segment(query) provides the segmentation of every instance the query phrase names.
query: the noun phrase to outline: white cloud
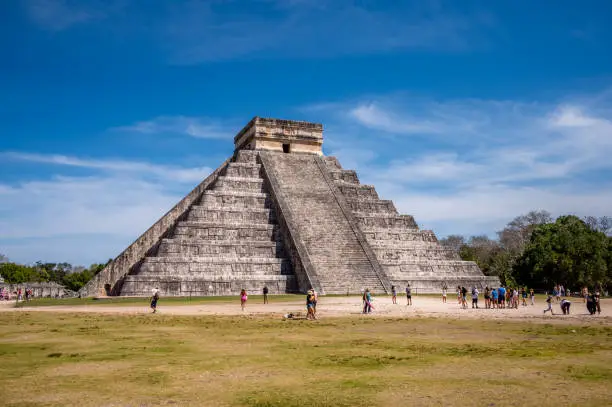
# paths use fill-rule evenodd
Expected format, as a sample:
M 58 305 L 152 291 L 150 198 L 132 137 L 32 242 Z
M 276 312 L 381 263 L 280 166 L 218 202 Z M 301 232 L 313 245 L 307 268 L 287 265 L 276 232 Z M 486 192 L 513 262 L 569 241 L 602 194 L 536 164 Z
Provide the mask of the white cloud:
M 24 3 L 27 12 L 31 20 L 42 28 L 52 31 L 59 31 L 64 30 L 76 25 L 106 18 L 109 15 L 122 9 L 124 5 L 124 1 L 120 0 L 112 1 L 89 0 L 85 2 L 81 1 L 61 0 L 25 0 Z
M 226 139 L 231 138 L 237 129 L 230 123 L 221 122 L 217 120 L 204 118 L 181 116 L 160 116 L 151 120 L 138 122 L 132 125 L 114 128 L 115 131 L 121 131 L 134 132 L 144 134 L 179 134 L 186 135 L 197 138 L 212 139 Z
M 417 221 L 443 235 L 451 233 L 472 234 L 492 234 L 515 216 L 536 209 L 547 209 L 557 216 L 566 213 L 601 216 L 608 215 L 612 205 L 612 142 L 612 104 L 607 97 L 574 98 L 569 97 L 561 102 L 542 102 L 470 100 L 437 101 L 415 98 L 402 93 L 389 96 L 365 97 L 366 101 L 355 100 L 339 103 L 320 103 L 325 109 L 309 107 L 305 112 L 316 113 L 323 122 L 331 124 L 332 128 L 350 127 L 351 131 L 334 133 L 334 147 L 330 153 L 337 155 L 344 168 L 357 168 L 361 182 L 375 185 L 381 197 L 394 200 L 400 212 L 414 215 Z M 371 130 L 384 131 L 388 135 L 383 138 Z
M 144 162 L 119 160 L 105 159 L 96 159 L 72 157 L 63 155 L 48 155 L 31 153 L 13 152 L 0 152 L 0 156 L 9 159 L 37 163 L 77 167 L 94 169 L 117 173 L 140 173 L 145 175 L 181 183 L 200 182 L 213 171 L 210 167 L 206 167 L 184 168 L 173 166 L 158 165 Z
M 193 168 L 161 165 L 135 161 L 81 158 L 62 155 L 48 155 L 27 153 L 5 152 L 0 155 L 7 162 L 11 160 L 36 165 L 55 165 L 52 178 L 0 184 L 0 251 L 14 261 L 31 262 L 38 260 L 67 261 L 76 264 L 87 264 L 104 261 L 115 256 L 177 203 L 193 188 L 213 171 L 210 167 Z M 93 175 L 66 176 L 61 174 L 70 167 L 88 168 Z

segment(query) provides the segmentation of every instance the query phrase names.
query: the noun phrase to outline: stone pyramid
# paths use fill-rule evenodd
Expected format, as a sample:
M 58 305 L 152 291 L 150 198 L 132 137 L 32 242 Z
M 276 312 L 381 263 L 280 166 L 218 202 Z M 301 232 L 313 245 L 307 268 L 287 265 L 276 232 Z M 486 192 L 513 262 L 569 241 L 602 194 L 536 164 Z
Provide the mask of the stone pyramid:
M 476 264 L 460 260 L 456 252 L 442 247 L 432 231 L 420 230 L 411 215 L 399 215 L 392 201 L 379 199 L 374 186 L 361 184 L 355 171 L 343 169 L 337 159 L 322 155 L 323 129 L 321 124 L 254 117 L 235 137 L 235 153 L 124 251 L 82 289 L 81 294 L 87 296 L 107 295 L 148 296 L 155 287 L 165 296 L 232 295 L 244 288 L 258 294 L 266 285 L 271 293 L 303 292 L 313 287 L 323 294 L 359 293 L 366 288 L 379 293 L 389 293 L 393 284 L 400 290 L 409 283 L 416 293 L 439 293 L 443 287 L 499 285 L 497 277 L 485 277 Z

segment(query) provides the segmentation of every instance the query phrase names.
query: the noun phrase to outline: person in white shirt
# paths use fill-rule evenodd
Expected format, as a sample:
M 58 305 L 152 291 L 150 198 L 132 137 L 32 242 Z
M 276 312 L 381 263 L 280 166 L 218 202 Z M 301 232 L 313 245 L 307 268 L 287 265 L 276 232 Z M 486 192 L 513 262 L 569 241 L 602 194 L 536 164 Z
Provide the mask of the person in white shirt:
M 478 305 L 478 298 L 479 292 L 477 288 L 475 287 L 473 287 L 472 292 L 472 308 L 479 308 Z

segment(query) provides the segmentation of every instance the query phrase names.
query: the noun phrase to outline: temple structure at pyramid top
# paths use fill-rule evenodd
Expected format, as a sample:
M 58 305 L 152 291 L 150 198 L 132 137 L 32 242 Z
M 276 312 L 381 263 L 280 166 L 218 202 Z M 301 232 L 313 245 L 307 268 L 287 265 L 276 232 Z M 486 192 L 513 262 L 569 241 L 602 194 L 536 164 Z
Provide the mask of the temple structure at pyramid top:
M 81 290 L 83 296 L 113 295 L 130 296 L 148 296 L 155 287 L 165 296 L 220 295 L 238 294 L 243 289 L 260 293 L 265 286 L 270 293 L 303 292 L 313 287 L 321 294 L 359 293 L 368 287 L 372 292 L 389 293 L 394 285 L 398 292 L 409 284 L 415 293 L 433 293 L 456 286 L 499 286 L 498 278 L 484 275 L 475 263 L 460 260 L 457 253 L 441 246 L 433 232 L 420 229 L 412 216 L 399 214 L 392 201 L 379 198 L 374 186 L 361 184 L 355 171 L 343 169 L 336 158 L 322 155 L 323 125 L 314 123 L 254 117 L 234 138 L 235 153 L 112 261 Z
M 255 117 L 234 137 L 235 149 L 256 150 L 267 150 L 288 153 L 314 153 L 322 155 L 323 133 L 323 125 L 315 123 Z

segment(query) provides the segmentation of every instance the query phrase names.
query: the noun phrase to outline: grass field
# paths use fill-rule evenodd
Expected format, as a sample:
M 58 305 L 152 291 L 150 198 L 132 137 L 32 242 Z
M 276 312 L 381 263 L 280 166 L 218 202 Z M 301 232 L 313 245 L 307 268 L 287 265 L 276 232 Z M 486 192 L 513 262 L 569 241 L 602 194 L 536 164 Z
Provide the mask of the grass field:
M 572 406 L 608 405 L 612 399 L 612 327 L 557 325 L 530 322 L 455 320 L 448 319 L 336 318 L 313 322 L 246 316 L 208 317 L 156 315 L 114 315 L 26 312 L 0 313 L 0 389 L 2 404 L 9 406 L 151 406 L 155 405 L 338 406 L 417 405 Z

